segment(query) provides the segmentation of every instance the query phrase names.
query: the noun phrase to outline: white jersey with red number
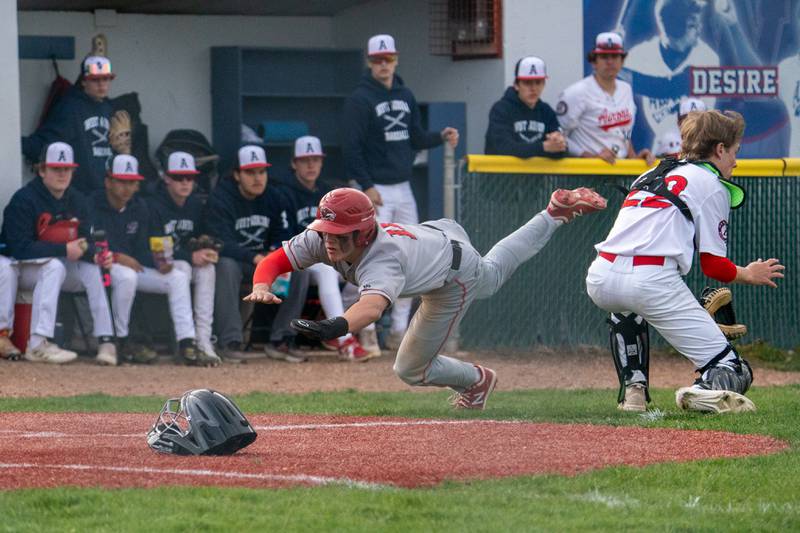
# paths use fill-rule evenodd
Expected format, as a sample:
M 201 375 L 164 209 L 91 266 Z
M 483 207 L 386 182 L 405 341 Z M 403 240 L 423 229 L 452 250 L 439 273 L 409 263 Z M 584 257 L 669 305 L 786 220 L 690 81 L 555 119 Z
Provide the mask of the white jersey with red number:
M 316 263 L 324 263 L 332 266 L 348 281 L 358 286 L 360 294 L 380 294 L 392 302 L 401 297 L 421 295 L 442 287 L 446 281 L 451 269 L 453 253 L 449 240 L 442 231 L 417 224 L 401 224 L 380 224 L 376 238 L 365 250 L 359 261 L 353 264 L 341 261 L 332 264 L 326 253 L 323 240 L 317 232 L 307 230 L 282 244 L 294 270 L 302 270 Z
M 613 227 L 606 239 L 594 247 L 599 251 L 625 256 L 657 256 L 672 257 L 677 261 L 681 274 L 686 275 L 691 267 L 696 243 L 697 251 L 723 257 L 727 256 L 727 234 L 730 209 L 730 198 L 729 193 L 716 174 L 706 167 L 689 163 L 676 168 L 664 178 L 672 193 L 677 194 L 687 205 L 695 222 L 690 222 L 671 201 L 649 192 L 632 190 L 624 202 Z
M 568 150 L 571 155 L 580 156 L 583 152 L 598 153 L 604 148 L 610 149 L 619 158 L 628 158 L 628 148 L 634 123 L 636 112 L 632 89 L 628 83 L 617 79 L 615 93 L 611 96 L 601 88 L 592 74 L 565 89 L 560 96 L 556 111 L 561 125 L 568 140 Z

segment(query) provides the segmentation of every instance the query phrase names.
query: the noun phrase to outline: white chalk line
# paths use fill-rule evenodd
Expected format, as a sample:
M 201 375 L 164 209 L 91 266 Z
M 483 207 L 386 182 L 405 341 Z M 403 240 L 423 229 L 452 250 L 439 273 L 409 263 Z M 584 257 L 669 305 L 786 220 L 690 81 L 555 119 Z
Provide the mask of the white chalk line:
M 519 421 L 511 420 L 425 420 L 403 421 L 382 421 L 339 423 L 298 424 L 253 426 L 256 431 L 325 430 L 333 429 L 392 427 L 431 426 L 447 426 L 479 424 L 519 424 Z M 0 430 L 0 438 L 33 438 L 37 439 L 58 438 L 85 438 L 89 437 L 110 438 L 144 438 L 146 433 L 125 433 L 121 434 L 107 433 L 69 433 L 53 431 L 40 431 L 34 432 L 22 430 Z
M 341 478 L 300 474 L 293 475 L 231 472 L 196 469 L 175 469 L 144 467 L 135 467 L 71 464 L 5 463 L 0 463 L 0 469 L 34 469 L 57 470 L 86 471 L 105 471 L 138 474 L 162 474 L 201 477 L 212 477 L 238 479 L 253 479 L 267 481 L 279 481 L 310 484 L 315 485 L 342 485 L 354 488 L 373 489 L 379 489 L 392 488 L 387 485 L 355 480 L 348 478 Z

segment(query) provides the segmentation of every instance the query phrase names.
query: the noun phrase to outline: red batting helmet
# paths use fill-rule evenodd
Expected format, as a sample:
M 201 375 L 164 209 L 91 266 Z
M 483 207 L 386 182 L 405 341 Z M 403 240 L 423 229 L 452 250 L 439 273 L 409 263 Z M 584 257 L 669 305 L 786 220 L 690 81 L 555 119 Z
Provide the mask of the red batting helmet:
M 377 225 L 374 206 L 368 196 L 359 190 L 351 188 L 338 188 L 329 192 L 321 199 L 315 220 L 307 227 L 315 231 L 340 235 L 358 231 L 355 244 L 360 247 L 367 247 L 375 237 Z

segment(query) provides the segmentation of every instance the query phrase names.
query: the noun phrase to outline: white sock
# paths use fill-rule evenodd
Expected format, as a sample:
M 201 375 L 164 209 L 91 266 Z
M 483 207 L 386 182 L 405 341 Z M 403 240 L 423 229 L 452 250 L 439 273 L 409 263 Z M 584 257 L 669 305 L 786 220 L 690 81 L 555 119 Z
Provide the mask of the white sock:
M 28 345 L 31 349 L 35 349 L 36 348 L 42 344 L 47 340 L 45 337 L 38 335 L 34 334 L 33 336 L 32 334 L 29 340 Z

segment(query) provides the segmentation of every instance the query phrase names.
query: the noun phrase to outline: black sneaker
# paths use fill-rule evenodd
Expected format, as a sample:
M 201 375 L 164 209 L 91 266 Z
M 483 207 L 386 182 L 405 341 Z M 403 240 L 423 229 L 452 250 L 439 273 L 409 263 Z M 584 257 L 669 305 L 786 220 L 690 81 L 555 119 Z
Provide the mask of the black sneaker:
M 158 356 L 157 352 L 145 346 L 135 342 L 126 340 L 128 338 L 117 339 L 119 343 L 118 352 L 119 358 L 126 362 L 138 364 L 149 364 L 154 362 Z
M 213 367 L 219 365 L 222 361 L 215 355 L 209 355 L 199 349 L 196 344 L 194 339 L 182 339 L 179 343 L 179 355 L 183 363 L 188 365 Z

